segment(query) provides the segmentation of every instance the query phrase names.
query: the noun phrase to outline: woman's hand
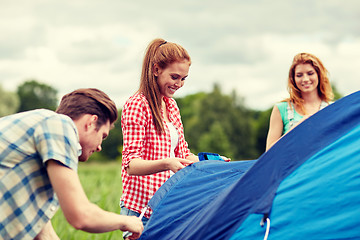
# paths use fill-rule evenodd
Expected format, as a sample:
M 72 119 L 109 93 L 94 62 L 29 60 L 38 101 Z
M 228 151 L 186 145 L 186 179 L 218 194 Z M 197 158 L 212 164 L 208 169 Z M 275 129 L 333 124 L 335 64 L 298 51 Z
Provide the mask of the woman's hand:
M 231 159 L 224 156 L 221 156 L 222 159 L 226 162 L 230 162 L 231 160 Z
M 163 160 L 166 164 L 169 171 L 170 170 L 174 172 L 175 173 L 185 167 L 189 165 L 194 163 L 196 161 L 187 159 L 179 158 L 168 158 Z

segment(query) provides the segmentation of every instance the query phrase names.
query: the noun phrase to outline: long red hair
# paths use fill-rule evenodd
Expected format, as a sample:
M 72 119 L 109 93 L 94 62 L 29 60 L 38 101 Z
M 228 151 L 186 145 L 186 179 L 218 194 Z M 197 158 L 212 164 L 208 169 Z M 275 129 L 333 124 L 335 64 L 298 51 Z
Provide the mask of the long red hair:
M 152 113 L 156 130 L 160 133 L 164 131 L 163 121 L 161 111 L 161 94 L 157 82 L 157 78 L 154 73 L 154 67 L 156 64 L 159 68 L 164 69 L 170 64 L 177 61 L 181 61 L 186 60 L 191 64 L 191 59 L 187 51 L 181 46 L 175 43 L 168 42 L 162 39 L 158 38 L 153 40 L 147 47 L 142 67 L 142 71 L 140 84 L 139 91 L 145 96 L 149 103 L 150 108 Z

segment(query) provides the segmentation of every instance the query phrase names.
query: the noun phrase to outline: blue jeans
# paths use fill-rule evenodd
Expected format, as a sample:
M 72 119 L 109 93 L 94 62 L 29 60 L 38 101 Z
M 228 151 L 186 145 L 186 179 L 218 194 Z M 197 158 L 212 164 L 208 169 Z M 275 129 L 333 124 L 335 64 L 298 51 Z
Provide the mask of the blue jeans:
M 121 207 L 120 215 L 133 216 L 139 217 L 140 215 L 140 213 L 136 212 L 125 207 L 123 202 L 120 202 L 120 209 Z M 127 231 L 123 232 L 123 237 L 125 240 L 125 238 L 130 236 L 133 234 L 130 232 Z M 149 219 L 145 217 L 141 217 L 143 218 L 141 219 L 144 226 L 144 228 Z

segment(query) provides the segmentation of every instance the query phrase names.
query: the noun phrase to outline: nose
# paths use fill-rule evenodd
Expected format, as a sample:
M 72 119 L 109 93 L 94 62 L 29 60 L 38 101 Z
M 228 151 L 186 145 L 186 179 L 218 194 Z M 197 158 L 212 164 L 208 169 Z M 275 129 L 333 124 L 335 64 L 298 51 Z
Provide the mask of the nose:
M 183 81 L 180 79 L 175 82 L 175 86 L 179 88 L 183 86 L 184 85 L 184 81 Z
M 303 79 L 305 81 L 309 81 L 310 77 L 308 76 L 310 75 L 304 74 Z
M 96 150 L 98 152 L 100 152 L 102 149 L 101 145 L 99 145 Z

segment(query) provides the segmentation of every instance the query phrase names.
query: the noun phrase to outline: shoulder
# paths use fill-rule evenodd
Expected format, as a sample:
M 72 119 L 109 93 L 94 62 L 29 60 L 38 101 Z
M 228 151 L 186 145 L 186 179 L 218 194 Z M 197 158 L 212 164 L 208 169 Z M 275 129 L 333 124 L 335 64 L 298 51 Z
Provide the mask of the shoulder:
M 287 112 L 289 105 L 290 107 L 289 102 L 285 101 L 281 101 L 283 102 L 280 102 L 274 105 L 278 108 L 278 109 L 281 114 L 282 115 Z
M 69 126 L 75 128 L 75 124 L 72 119 L 68 116 L 66 115 L 57 113 L 50 110 L 42 109 L 37 111 L 41 114 L 43 118 L 43 122 L 51 122 L 54 124 L 60 124 L 66 127 Z
M 43 119 L 41 120 L 36 128 L 37 133 L 40 134 L 61 135 L 61 134 L 65 136 L 67 138 L 74 138 L 75 142 L 77 140 L 77 136 L 78 132 L 77 128 L 74 122 L 69 116 L 62 114 L 57 113 L 52 111 L 47 111 L 49 112 L 43 112 Z
M 15 121 L 20 122 L 25 130 L 26 126 L 29 132 L 33 132 L 35 136 L 45 136 L 45 139 L 49 138 L 49 136 L 57 136 L 61 134 L 65 136 L 72 134 L 75 138 L 77 134 L 77 129 L 75 124 L 73 120 L 69 116 L 62 114 L 57 113 L 51 110 L 45 109 L 36 109 L 38 110 L 33 110 L 21 113 L 17 116 Z
M 320 107 L 320 109 L 322 109 L 332 104 L 333 103 L 335 102 L 333 101 L 328 101 L 330 102 L 322 101 Z
M 138 121 L 147 119 L 151 119 L 151 110 L 148 102 L 146 98 L 143 94 L 139 93 L 136 93 L 128 99 L 124 105 L 122 112 L 121 119 L 122 122 L 133 121 Z
M 45 109 L 39 109 L 35 110 L 32 110 L 27 112 L 28 116 L 33 118 L 36 119 L 42 119 L 44 120 L 53 119 L 65 121 L 72 121 L 70 117 L 66 115 L 57 113 L 51 110 Z
M 281 117 L 282 121 L 285 122 L 286 118 L 287 120 L 288 114 L 288 110 L 290 106 L 289 102 L 287 101 L 283 101 L 278 103 L 276 103 L 274 108 L 277 107 L 278 112 Z
M 149 105 L 148 101 L 144 95 L 140 93 L 136 93 L 128 99 L 125 103 L 123 108 L 124 110 L 138 108 L 148 108 L 149 106 Z
M 51 121 L 53 121 L 72 122 L 71 118 L 65 115 L 61 114 L 59 114 L 51 110 L 45 109 L 35 109 L 37 110 L 32 110 L 10 115 L 5 118 L 4 119 L 9 122 L 16 123 L 22 123 L 22 126 L 34 127 L 44 122 Z
M 275 104 L 279 109 L 284 109 L 285 108 L 286 109 L 289 105 L 290 104 L 286 101 L 281 101 L 283 102 L 279 102 Z

